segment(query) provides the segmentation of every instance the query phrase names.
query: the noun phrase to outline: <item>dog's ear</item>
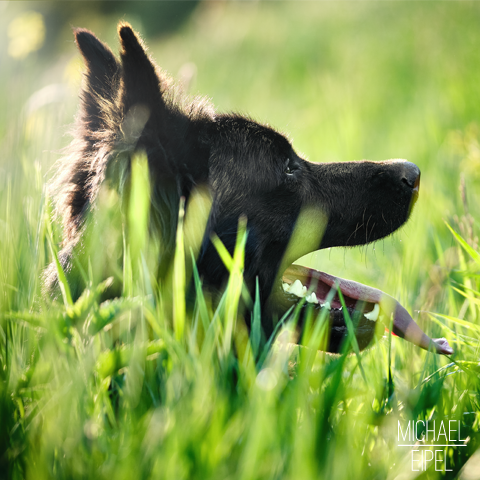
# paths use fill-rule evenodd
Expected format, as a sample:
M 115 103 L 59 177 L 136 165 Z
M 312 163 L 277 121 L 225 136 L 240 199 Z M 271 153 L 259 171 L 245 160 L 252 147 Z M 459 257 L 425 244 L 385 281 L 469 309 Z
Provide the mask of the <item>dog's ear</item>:
M 120 52 L 123 70 L 123 80 L 122 103 L 126 113 L 133 107 L 140 106 L 148 108 L 150 115 L 150 119 L 156 123 L 161 125 L 165 123 L 168 114 L 166 105 L 162 95 L 162 83 L 161 79 L 157 73 L 154 63 L 151 61 L 141 40 L 128 23 L 120 23 L 118 29 L 122 48 Z
M 155 167 L 159 177 L 171 183 L 172 178 L 179 178 L 178 171 L 188 171 L 188 179 L 203 180 L 208 172 L 208 146 L 198 140 L 198 130 L 189 128 L 193 126 L 192 117 L 201 118 L 210 121 L 211 111 L 206 103 L 199 102 L 194 106 L 187 104 L 187 110 L 182 103 L 185 99 L 178 94 L 173 83 L 165 73 L 160 70 L 150 58 L 142 41 L 129 24 L 120 23 L 118 29 L 121 45 L 122 84 L 118 104 L 123 111 L 122 132 L 127 143 L 147 152 L 152 167 L 151 175 Z M 194 127 L 200 129 L 199 122 Z M 187 142 L 187 132 L 190 136 Z
M 87 69 L 82 99 L 83 106 L 91 131 L 95 131 L 102 126 L 102 118 L 107 106 L 113 103 L 119 87 L 119 73 L 120 67 L 119 63 L 108 46 L 103 43 L 92 33 L 85 29 L 76 29 L 74 32 L 77 45 L 84 59 Z

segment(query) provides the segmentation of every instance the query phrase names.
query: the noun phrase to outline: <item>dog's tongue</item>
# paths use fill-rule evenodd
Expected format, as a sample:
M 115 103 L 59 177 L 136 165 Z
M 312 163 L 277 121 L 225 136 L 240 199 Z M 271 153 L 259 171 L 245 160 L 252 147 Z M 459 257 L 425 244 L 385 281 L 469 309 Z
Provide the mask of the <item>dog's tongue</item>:
M 339 288 L 343 294 L 347 306 L 353 306 L 358 301 L 380 305 L 380 311 L 389 319 L 393 313 L 393 332 L 399 336 L 426 350 L 433 348 L 437 353 L 449 355 L 454 352 L 445 338 L 432 339 L 423 332 L 403 306 L 396 300 L 387 294 L 379 290 L 357 282 L 338 277 L 322 272 L 297 265 L 291 265 L 284 273 L 284 277 L 295 280 L 300 279 L 304 285 L 313 286 L 317 297 L 324 299 L 332 288 Z

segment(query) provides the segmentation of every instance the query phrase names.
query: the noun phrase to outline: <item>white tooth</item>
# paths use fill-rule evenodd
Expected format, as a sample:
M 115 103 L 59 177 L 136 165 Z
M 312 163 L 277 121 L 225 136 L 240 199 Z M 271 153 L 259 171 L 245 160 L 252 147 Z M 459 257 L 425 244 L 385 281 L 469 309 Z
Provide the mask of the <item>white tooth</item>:
M 370 320 L 375 322 L 376 321 L 377 321 L 379 314 L 380 311 L 379 304 L 375 304 L 373 309 L 371 312 L 364 314 L 365 317 Z
M 331 306 L 329 302 L 325 302 L 324 304 L 320 304 L 321 307 L 324 308 L 328 308 L 326 309 L 331 310 Z
M 306 290 L 306 288 L 304 292 L 304 287 L 301 282 L 297 279 L 291 286 L 289 290 L 289 293 L 295 294 L 296 296 L 301 298 L 305 296 Z
M 284 292 L 289 292 L 290 288 L 290 285 L 287 283 L 283 283 L 282 285 Z
M 308 295 L 305 297 L 307 302 L 310 303 L 318 304 L 319 303 L 315 292 L 313 292 L 309 295 Z

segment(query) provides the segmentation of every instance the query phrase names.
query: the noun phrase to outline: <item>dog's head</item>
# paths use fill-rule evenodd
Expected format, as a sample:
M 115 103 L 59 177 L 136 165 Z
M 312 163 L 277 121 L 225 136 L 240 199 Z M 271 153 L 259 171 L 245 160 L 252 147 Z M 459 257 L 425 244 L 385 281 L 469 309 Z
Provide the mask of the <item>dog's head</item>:
M 291 265 L 299 256 L 324 247 L 362 245 L 389 235 L 407 220 L 418 195 L 420 172 L 414 164 L 399 160 L 380 162 L 313 163 L 301 158 L 284 135 L 241 115 L 216 113 L 210 104 L 202 99 L 187 100 L 168 77 L 154 65 L 141 41 L 128 24 L 119 24 L 121 46 L 120 60 L 88 30 L 76 30 L 76 40 L 87 67 L 82 94 L 77 136 L 70 162 L 65 165 L 56 182 L 60 185 L 59 207 L 64 215 L 65 239 L 63 261 L 67 263 L 81 232 L 81 226 L 104 181 L 111 178 L 120 191 L 129 173 L 131 155 L 138 150 L 146 152 L 152 183 L 152 228 L 162 239 L 164 249 L 162 262 L 167 264 L 173 253 L 179 200 L 188 197 L 197 185 L 207 185 L 213 200 L 207 231 L 198 259 L 198 267 L 206 285 L 221 289 L 228 273 L 208 237 L 214 231 L 230 252 L 234 248 L 239 217 L 247 217 L 248 237 L 245 252 L 245 280 L 252 289 L 258 279 L 264 314 L 263 324 L 267 333 L 272 333 L 275 321 L 292 305 L 305 300 L 318 310 L 330 308 L 331 338 L 328 348 L 337 352 L 347 332 L 339 296 L 328 294 L 334 288 L 340 289 L 350 314 L 359 320 L 357 334 L 361 348 L 371 340 L 378 315 L 383 294 L 377 290 L 319 272 Z M 394 332 L 427 349 L 430 341 L 401 306 L 395 301 L 390 307 L 394 317 Z

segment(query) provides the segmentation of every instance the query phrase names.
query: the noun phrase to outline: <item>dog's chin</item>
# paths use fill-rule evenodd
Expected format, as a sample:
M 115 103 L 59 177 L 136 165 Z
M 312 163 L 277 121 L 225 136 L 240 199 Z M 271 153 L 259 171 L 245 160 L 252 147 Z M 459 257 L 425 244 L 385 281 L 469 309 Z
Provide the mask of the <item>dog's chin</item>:
M 445 339 L 431 339 L 423 333 L 406 309 L 390 296 L 379 290 L 360 283 L 338 277 L 316 270 L 297 265 L 292 265 L 285 270 L 272 298 L 278 317 L 300 303 L 301 311 L 298 323 L 303 323 L 308 315 L 306 311 L 313 310 L 314 318 L 327 309 L 323 316 L 329 321 L 328 337 L 319 348 L 333 353 L 340 353 L 349 333 L 349 329 L 344 317 L 351 319 L 359 349 L 364 349 L 369 345 L 377 332 L 382 333 L 387 328 L 397 335 L 425 349 L 429 349 L 441 354 L 452 354 L 453 350 Z M 343 301 L 338 296 L 340 290 Z M 379 322 L 383 324 L 377 328 Z

